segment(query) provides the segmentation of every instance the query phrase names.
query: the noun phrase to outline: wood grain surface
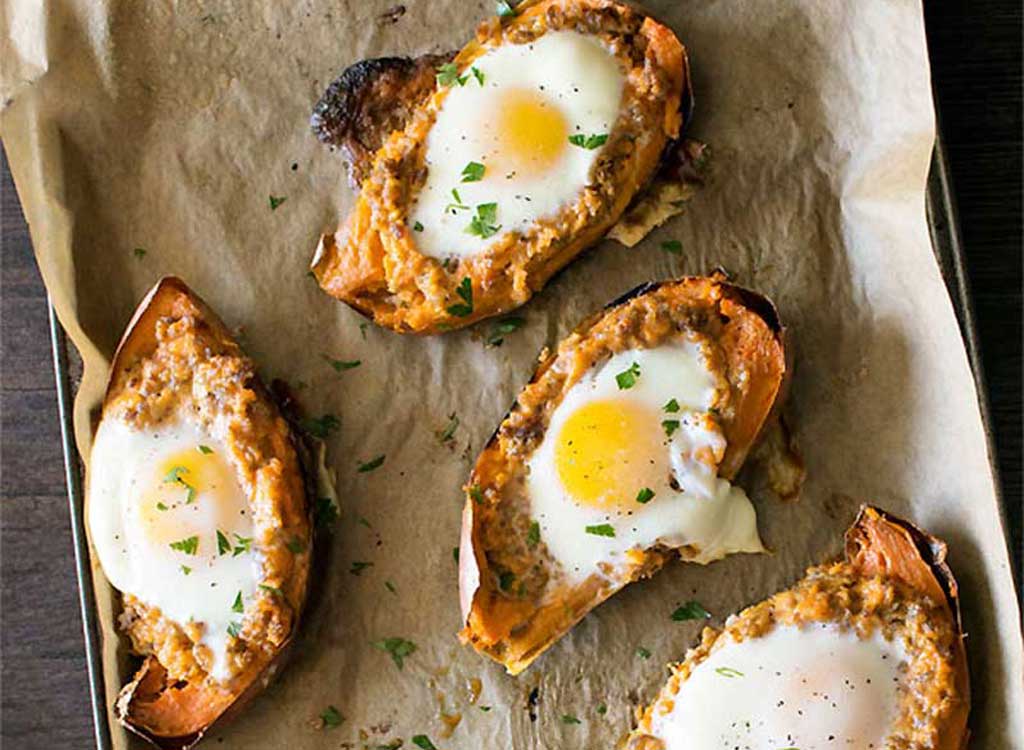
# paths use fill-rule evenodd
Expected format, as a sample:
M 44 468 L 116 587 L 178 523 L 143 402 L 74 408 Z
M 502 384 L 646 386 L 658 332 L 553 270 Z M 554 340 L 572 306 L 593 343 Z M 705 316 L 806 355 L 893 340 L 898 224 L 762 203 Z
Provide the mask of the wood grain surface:
M 29 237 L 4 158 L 0 197 L 0 510 L 0 746 L 14 750 L 84 749 L 92 746 L 92 727 L 51 359 L 45 293 L 34 262 Z M 1022 232 L 1021 3 L 1017 0 L 945 0 L 925 4 L 937 102 L 952 169 L 990 399 L 1004 501 L 1013 533 L 1016 569 L 1020 572 L 1022 495 L 1021 453 L 1022 315 L 1021 300 Z

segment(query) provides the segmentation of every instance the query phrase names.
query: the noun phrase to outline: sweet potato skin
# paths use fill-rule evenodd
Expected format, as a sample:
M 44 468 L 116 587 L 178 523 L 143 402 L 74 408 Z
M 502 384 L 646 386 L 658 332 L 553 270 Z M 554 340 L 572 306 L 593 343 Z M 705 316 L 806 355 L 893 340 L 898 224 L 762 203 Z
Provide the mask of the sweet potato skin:
M 207 682 L 200 685 L 174 682 L 153 655 L 146 656 L 132 679 L 123 687 L 115 704 L 115 714 L 125 728 L 159 747 L 168 750 L 185 750 L 195 745 L 212 726 L 233 716 L 253 697 L 262 691 L 282 664 L 298 625 L 307 592 L 310 554 L 295 559 L 290 604 L 295 604 L 295 615 L 290 632 L 274 653 L 256 672 L 246 675 L 229 689 Z M 165 277 L 145 296 L 133 316 L 115 352 L 103 405 L 113 402 L 126 388 L 131 388 L 130 377 L 135 365 L 153 354 L 157 347 L 156 323 L 165 318 L 195 317 L 212 350 L 241 354 L 230 332 L 214 311 L 178 278 Z M 304 519 L 309 542 L 309 519 L 304 488 L 297 491 L 292 491 L 280 498 L 282 516 Z M 269 405 L 274 403 L 270 394 L 258 381 L 249 384 Z M 294 479 L 302 487 L 301 471 Z
M 536 610 L 528 602 L 506 600 L 494 591 L 481 532 L 489 510 L 474 498 L 471 488 L 488 485 L 481 477 L 505 474 L 498 429 L 479 457 L 468 485 L 463 513 L 459 565 L 460 601 L 464 626 L 458 637 L 479 651 L 502 664 L 511 675 L 519 674 L 584 616 L 630 581 L 615 582 L 591 580 L 571 592 L 569 599 Z M 751 362 L 751 381 L 760 381 L 736 407 L 738 418 L 722 426 L 729 444 L 720 467 L 720 476 L 732 479 L 765 425 L 778 414 L 791 370 L 786 361 L 783 329 L 774 306 L 767 298 L 727 283 L 717 276 L 709 278 L 694 277 L 643 285 L 624 295 L 585 321 L 567 339 L 584 336 L 615 310 L 643 296 L 679 290 L 681 298 L 689 301 L 704 316 L 713 306 L 740 323 L 731 327 L 724 345 Z M 651 575 L 675 556 L 672 550 L 653 549 L 646 552 L 643 564 L 635 570 L 634 580 Z M 745 335 L 744 316 L 755 316 L 769 336 Z M 541 361 L 530 383 L 536 383 L 558 358 L 557 351 Z
M 684 49 L 672 31 L 648 17 L 637 23 L 638 36 L 643 38 L 645 74 L 657 79 L 647 91 L 659 90 L 657 112 L 650 112 L 642 133 L 623 133 L 623 142 L 614 148 L 615 131 L 609 143 L 609 164 L 625 164 L 614 168 L 614 191 L 606 197 L 605 190 L 582 194 L 578 205 L 549 222 L 538 222 L 538 232 L 527 240 L 510 235 L 496 242 L 478 257 L 465 258 L 453 268 L 436 258 L 419 254 L 412 231 L 396 218 L 404 210 L 390 203 L 388 186 L 396 181 L 390 170 L 406 160 L 409 131 L 393 134 L 376 153 L 373 167 L 363 175 L 363 188 L 351 213 L 335 233 L 321 236 L 311 268 L 322 289 L 381 325 L 401 333 L 430 334 L 460 328 L 519 307 L 574 257 L 598 241 L 621 216 L 637 193 L 653 176 L 667 147 L 680 133 L 683 115 L 690 107 L 688 65 Z M 542 0 L 522 4 L 516 17 L 501 25 L 496 18 L 481 25 L 478 36 L 453 58 L 458 65 L 468 65 L 483 51 L 485 42 L 496 34 L 513 33 L 532 24 L 558 23 L 568 11 L 594 14 L 594 18 L 618 18 L 617 14 L 641 15 L 626 4 L 604 0 Z M 473 283 L 473 305 L 470 314 L 454 316 L 449 311 L 458 286 L 468 277 Z M 439 93 L 434 93 L 424 107 L 434 107 Z

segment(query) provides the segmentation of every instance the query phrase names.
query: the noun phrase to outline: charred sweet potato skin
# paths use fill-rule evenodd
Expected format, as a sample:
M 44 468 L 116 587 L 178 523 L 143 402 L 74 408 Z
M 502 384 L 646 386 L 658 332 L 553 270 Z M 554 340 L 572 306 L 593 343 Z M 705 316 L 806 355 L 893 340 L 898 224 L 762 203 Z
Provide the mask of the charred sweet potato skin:
M 261 559 L 261 595 L 245 608 L 242 630 L 231 646 L 232 677 L 224 684 L 210 678 L 192 651 L 200 632 L 170 621 L 135 596 L 124 594 L 120 623 L 144 661 L 133 679 L 123 688 L 115 706 L 118 718 L 130 730 L 163 748 L 190 748 L 211 725 L 261 689 L 294 634 L 306 596 L 310 556 L 311 532 L 304 480 L 291 430 L 256 375 L 255 369 L 216 314 L 181 281 L 171 277 L 161 280 L 141 303 L 115 354 L 101 419 L 118 419 L 143 429 L 187 413 L 189 419 L 216 419 L 229 426 L 224 445 L 232 452 L 240 484 L 248 496 L 254 522 L 254 547 Z M 203 401 L 196 402 L 191 392 L 193 380 L 202 378 Z
M 805 625 L 825 622 L 838 624 L 865 636 L 880 630 L 886 638 L 902 637 L 910 657 L 903 679 L 905 688 L 885 749 L 929 747 L 938 750 L 961 750 L 967 746 L 968 734 L 966 724 L 971 699 L 956 584 L 945 560 L 945 544 L 905 521 L 866 505 L 846 535 L 846 559 L 812 568 L 793 588 L 783 591 L 729 619 L 724 629 L 704 628 L 700 643 L 686 654 L 685 660 L 672 666 L 672 676 L 653 704 L 639 713 L 638 725 L 626 742 L 623 750 L 663 750 L 663 743 L 650 733 L 653 713 L 659 706 L 670 704 L 693 669 L 714 651 L 718 645 L 762 636 L 777 625 Z
M 405 221 L 415 186 L 422 179 L 425 139 L 447 92 L 437 88 L 417 109 L 402 131 L 392 133 L 376 153 L 354 208 L 336 233 L 322 236 L 311 267 L 323 290 L 384 326 L 403 333 L 435 333 L 461 327 L 523 305 L 551 276 L 606 233 L 656 171 L 665 146 L 681 132 L 684 95 L 690 85 L 685 51 L 672 31 L 625 4 L 608 0 L 542 0 L 525 4 L 515 17 L 502 23 L 495 19 L 481 25 L 476 38 L 453 59 L 459 70 L 468 70 L 474 59 L 497 44 L 525 43 L 551 30 L 571 29 L 600 36 L 619 58 L 627 80 L 621 113 L 579 198 L 523 233 L 507 232 L 481 253 L 458 261 L 423 255 L 417 250 L 415 234 Z M 471 312 L 452 314 L 457 288 L 469 278 L 474 293 Z
M 782 328 L 773 306 L 767 299 L 723 282 L 720 278 L 694 277 L 640 287 L 581 324 L 552 354 L 544 358 L 512 409 L 478 459 L 469 482 L 463 514 L 460 560 L 460 601 L 465 625 L 459 638 L 504 665 L 512 675 L 522 671 L 583 616 L 628 583 L 650 575 L 682 551 L 655 548 L 636 554 L 628 581 L 592 576 L 581 586 L 559 588 L 542 545 L 531 551 L 525 543 L 530 520 L 517 492 L 526 459 L 541 442 L 554 410 L 571 386 L 592 367 L 621 350 L 653 347 L 681 335 L 700 334 L 716 351 L 723 386 L 719 403 L 721 424 L 728 445 L 718 472 L 725 478 L 733 478 L 766 423 L 774 417 L 784 394 L 788 374 Z M 497 571 L 512 571 L 525 585 L 526 596 L 509 596 L 499 588 Z

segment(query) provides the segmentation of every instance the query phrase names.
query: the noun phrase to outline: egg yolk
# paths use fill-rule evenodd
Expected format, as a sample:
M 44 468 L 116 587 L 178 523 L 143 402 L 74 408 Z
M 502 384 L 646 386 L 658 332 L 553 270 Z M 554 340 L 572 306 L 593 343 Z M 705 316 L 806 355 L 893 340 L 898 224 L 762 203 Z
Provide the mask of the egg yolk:
M 197 447 L 173 453 L 155 466 L 151 480 L 138 497 L 137 513 L 147 539 L 155 545 L 162 547 L 197 535 L 201 537 L 197 553 L 205 556 L 213 553 L 214 539 L 207 539 L 212 533 L 211 527 L 221 530 L 226 534 L 239 528 L 245 516 L 247 504 L 244 494 L 231 467 L 223 456 L 206 448 Z
M 568 127 L 564 116 L 554 104 L 542 95 L 526 89 L 511 89 L 502 95 L 497 114 L 496 133 L 500 143 L 496 157 L 499 168 L 504 172 L 540 173 L 548 170 L 558 162 L 568 143 Z
M 596 400 L 583 405 L 566 419 L 557 437 L 555 445 L 555 464 L 563 489 L 578 503 L 604 510 L 635 506 L 636 496 L 641 489 L 651 486 L 654 478 L 666 471 L 662 433 L 657 414 L 634 403 L 611 400 Z

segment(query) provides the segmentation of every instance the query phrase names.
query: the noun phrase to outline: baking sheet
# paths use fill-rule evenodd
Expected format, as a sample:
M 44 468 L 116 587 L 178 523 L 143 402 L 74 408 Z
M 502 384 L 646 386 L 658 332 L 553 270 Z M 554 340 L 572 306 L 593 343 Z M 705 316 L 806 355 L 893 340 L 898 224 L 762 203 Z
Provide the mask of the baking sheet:
M 299 398 L 313 413 L 340 413 L 344 424 L 328 445 L 346 499 L 320 601 L 313 603 L 295 662 L 240 720 L 216 733 L 226 747 L 337 747 L 345 742 L 377 744 L 426 732 L 440 748 L 603 746 L 627 729 L 632 705 L 652 697 L 666 675 L 660 665 L 692 644 L 697 626 L 668 620 L 678 602 L 697 597 L 719 618 L 791 582 L 805 566 L 839 550 L 839 537 L 861 500 L 874 500 L 949 539 L 964 598 L 975 694 L 973 723 L 979 747 L 1010 747 L 1024 737 L 1019 620 L 976 395 L 956 322 L 929 245 L 923 191 L 934 129 L 920 6 L 910 2 L 871 2 L 844 9 L 791 2 L 753 9 L 746 3 L 659 4 L 691 52 L 698 92 L 694 133 L 714 148 L 714 178 L 684 215 L 631 251 L 606 242 L 564 272 L 524 310 L 529 324 L 498 349 L 484 349 L 477 329 L 433 339 L 409 339 L 359 325 L 359 318 L 319 293 L 304 270 L 316 238 L 350 203 L 338 157 L 321 150 L 304 128 L 309 108 L 327 81 L 346 64 L 366 55 L 446 49 L 463 42 L 487 7 L 464 3 L 412 3 L 397 24 L 379 20 L 390 4 L 184 4 L 15 4 L 7 10 L 16 43 L 3 51 L 4 140 L 53 304 L 87 365 L 74 420 L 80 446 L 87 455 L 89 412 L 98 402 L 106 361 L 138 297 L 163 272 L 182 275 L 235 326 L 265 375 L 305 384 Z M 588 312 L 641 281 L 719 266 L 776 299 L 792 335 L 797 365 L 789 410 L 810 474 L 799 504 L 754 497 L 771 557 L 738 557 L 705 567 L 677 565 L 610 600 L 517 680 L 456 644 L 458 608 L 451 548 L 457 540 L 460 485 L 473 457 L 527 377 L 539 348 L 554 342 Z M 117 642 L 110 628 L 111 593 L 95 571 L 109 705 L 119 683 Z M 420 647 L 400 671 L 368 642 L 396 634 Z M 338 705 L 348 720 L 336 731 L 314 729 L 314 718 L 326 704 Z M 460 418 L 456 451 L 441 446 L 434 436 L 454 411 Z M 362 358 L 363 366 L 338 376 L 320 357 Z M 486 713 L 469 704 L 465 682 L 481 678 Z M 464 715 L 451 737 L 442 740 L 441 710 Z M 359 475 L 355 465 L 382 452 L 387 458 L 381 470 Z M 668 237 L 683 241 L 684 257 L 664 255 L 657 244 Z M 353 560 L 372 560 L 375 567 L 356 578 L 347 572 Z M 536 686 L 539 698 L 532 722 L 526 697 Z M 649 661 L 635 656 L 639 644 L 653 652 Z M 288 198 L 273 212 L 269 195 Z

